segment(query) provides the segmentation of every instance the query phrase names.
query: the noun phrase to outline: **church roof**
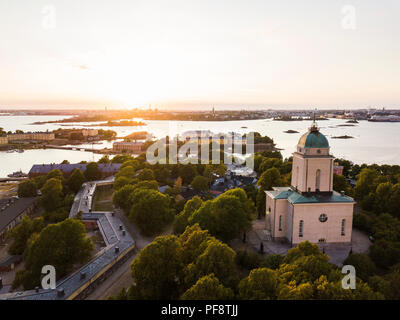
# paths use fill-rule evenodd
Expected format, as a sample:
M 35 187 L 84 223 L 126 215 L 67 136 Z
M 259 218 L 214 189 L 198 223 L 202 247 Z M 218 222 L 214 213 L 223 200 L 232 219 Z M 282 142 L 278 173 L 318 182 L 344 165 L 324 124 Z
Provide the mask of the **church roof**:
M 334 191 L 330 194 L 322 193 L 317 194 L 313 193 L 309 195 L 297 192 L 289 187 L 283 187 L 285 188 L 279 187 L 281 188 L 275 188 L 271 191 L 266 191 L 267 194 L 274 199 L 287 199 L 290 203 L 295 204 L 318 203 L 351 203 L 355 201 L 352 198 L 341 194 Z
M 303 135 L 300 139 L 298 143 L 298 146 L 306 148 L 329 148 L 329 143 L 327 139 L 319 130 L 315 124 L 313 124 L 313 125 L 309 130 L 308 132 Z

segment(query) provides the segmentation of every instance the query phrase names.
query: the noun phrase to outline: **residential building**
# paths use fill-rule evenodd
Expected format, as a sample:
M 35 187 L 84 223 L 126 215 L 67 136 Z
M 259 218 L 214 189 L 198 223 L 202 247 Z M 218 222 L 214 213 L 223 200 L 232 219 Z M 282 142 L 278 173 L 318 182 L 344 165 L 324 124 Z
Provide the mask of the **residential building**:
M 29 198 L 11 198 L 0 201 L 0 242 L 4 241 L 6 234 L 10 229 L 15 227 L 22 219 L 26 215 L 32 213 L 35 208 L 36 198 L 31 197 Z

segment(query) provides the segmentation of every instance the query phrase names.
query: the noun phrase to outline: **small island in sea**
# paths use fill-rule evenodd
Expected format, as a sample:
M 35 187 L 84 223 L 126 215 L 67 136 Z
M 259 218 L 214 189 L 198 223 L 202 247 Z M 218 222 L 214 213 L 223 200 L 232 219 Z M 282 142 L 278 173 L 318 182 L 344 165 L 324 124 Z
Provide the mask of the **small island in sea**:
M 354 138 L 354 137 L 346 135 L 342 135 L 344 136 L 335 136 L 331 138 L 333 139 L 350 139 Z
M 113 127 L 132 126 L 143 126 L 148 125 L 145 123 L 140 121 L 126 120 L 122 120 L 120 121 L 109 121 L 104 123 L 88 125 L 89 126 L 104 126 Z
M 287 130 L 283 132 L 285 133 L 292 134 L 296 133 L 300 133 L 298 131 L 294 130 Z

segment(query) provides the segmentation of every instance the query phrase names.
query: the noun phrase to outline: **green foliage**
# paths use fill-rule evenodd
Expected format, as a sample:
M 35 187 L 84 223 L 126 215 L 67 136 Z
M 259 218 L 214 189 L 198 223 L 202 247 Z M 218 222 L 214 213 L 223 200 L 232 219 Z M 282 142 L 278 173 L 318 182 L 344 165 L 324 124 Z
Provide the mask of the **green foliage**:
M 134 160 L 134 158 L 132 156 L 128 155 L 117 155 L 112 158 L 111 163 L 120 163 L 122 164 L 126 162 L 127 161 Z
M 189 185 L 197 174 L 198 174 L 195 166 L 191 164 L 186 164 L 188 165 L 184 165 L 180 166 L 179 172 L 179 176 L 182 178 L 183 182 L 183 184 L 188 185 Z
M 45 226 L 44 220 L 42 217 L 31 220 L 29 217 L 25 216 L 17 226 L 8 232 L 7 237 L 12 238 L 12 242 L 8 250 L 11 255 L 22 255 L 26 249 L 28 240 L 33 233 L 39 233 Z
M 126 213 L 129 212 L 130 207 L 131 203 L 130 200 L 130 196 L 136 188 L 133 185 L 127 184 L 116 191 L 114 192 L 112 201 L 115 206 L 123 209 Z
M 234 295 L 233 291 L 229 288 L 224 287 L 220 282 L 215 276 L 214 274 L 210 274 L 205 276 L 201 278 L 189 289 L 181 296 L 181 300 L 228 300 L 233 299 Z
M 158 182 L 155 180 L 150 180 L 152 181 L 146 180 L 142 181 L 141 181 L 136 184 L 134 184 L 134 189 L 150 189 L 158 191 Z
M 244 278 L 239 284 L 239 295 L 241 299 L 248 300 L 266 300 L 275 299 L 276 295 L 278 279 L 275 271 L 267 268 L 259 268 L 251 271 L 248 277 Z
M 211 234 L 224 241 L 228 241 L 235 238 L 241 233 L 246 231 L 250 228 L 251 222 L 251 203 L 242 189 L 237 189 L 224 193 L 215 199 L 207 201 L 197 210 L 192 215 L 188 220 L 191 225 L 198 223 L 202 229 L 208 230 Z
M 374 263 L 368 255 L 361 253 L 357 253 L 355 254 L 351 254 L 343 263 L 343 265 L 351 265 L 355 267 L 357 274 L 358 277 L 364 281 L 368 281 L 369 277 L 373 275 L 376 271 L 376 267 Z
M 237 265 L 238 265 L 243 268 L 250 270 L 260 267 L 262 260 L 260 256 L 256 253 L 252 252 L 248 252 L 247 250 L 242 250 L 237 252 L 235 261 Z
M 43 207 L 46 211 L 52 211 L 62 206 L 63 204 L 63 189 L 62 184 L 60 180 L 56 178 L 49 178 L 41 189 L 42 194 L 40 198 L 40 202 Z
M 99 169 L 98 165 L 96 162 L 92 162 L 86 165 L 85 176 L 88 181 L 92 181 L 99 180 L 101 177 L 101 173 Z
M 55 170 L 51 170 L 46 176 L 46 181 L 48 181 L 50 179 L 54 178 L 58 179 L 62 182 L 64 181 L 64 177 L 62 171 L 58 169 L 53 169 Z
M 370 248 L 370 256 L 377 266 L 383 268 L 388 268 L 393 265 L 400 262 L 400 242 L 396 242 L 384 240 L 385 239 L 380 239 L 375 242 Z
M 103 157 L 98 160 L 99 165 L 100 163 L 105 164 L 111 163 L 111 160 L 110 160 L 108 155 L 104 155 Z
M 258 186 L 260 187 L 258 191 L 256 201 L 257 211 L 260 216 L 264 216 L 266 212 L 265 204 L 266 200 L 265 192 L 264 191 L 268 190 L 272 190 L 272 187 L 281 186 L 285 183 L 282 181 L 281 175 L 278 169 L 274 168 L 270 168 L 263 173 L 257 183 Z
M 31 180 L 28 180 L 23 182 L 18 185 L 18 191 L 17 193 L 19 198 L 28 197 L 35 197 L 37 194 L 37 186 L 35 182 Z
M 333 189 L 338 192 L 344 191 L 346 194 L 351 195 L 352 193 L 352 189 L 350 185 L 347 181 L 345 177 L 341 175 L 334 174 L 333 177 Z
M 57 271 L 57 277 L 60 278 L 68 273 L 75 263 L 83 263 L 90 257 L 93 246 L 91 239 L 86 239 L 85 227 L 81 221 L 74 219 L 68 219 L 60 223 L 48 225 L 35 237 L 31 240 L 29 245 L 25 254 L 25 267 L 26 271 L 22 276 L 22 283 L 25 289 L 31 289 L 40 282 L 41 270 L 44 265 L 53 265 Z
M 173 229 L 175 234 L 180 234 L 184 232 L 188 224 L 188 220 L 191 215 L 198 209 L 200 208 L 203 203 L 203 202 L 200 197 L 197 196 L 187 201 L 182 212 L 180 212 L 177 216 L 176 215 L 174 220 Z
M 75 169 L 69 177 L 66 182 L 67 185 L 69 189 L 75 193 L 76 193 L 79 191 L 86 179 L 83 173 L 80 169 Z
M 138 176 L 138 179 L 141 181 L 151 180 L 155 180 L 154 174 L 152 170 L 150 169 L 145 169 L 141 170 Z
M 374 169 L 364 168 L 361 172 L 358 177 L 358 178 L 357 182 L 355 186 L 354 193 L 355 198 L 357 201 L 361 201 L 365 196 L 375 191 L 377 185 L 376 181 L 379 175 L 379 173 Z M 368 210 L 367 208 L 364 209 Z
M 194 190 L 199 191 L 205 191 L 209 190 L 209 179 L 205 177 L 198 175 L 200 176 L 196 176 L 191 183 L 191 187 L 192 186 Z
M 130 290 L 130 299 L 174 299 L 178 298 L 179 294 L 183 269 L 183 265 L 180 258 L 182 249 L 177 237 L 171 236 L 158 237 L 151 243 L 143 249 L 133 261 L 131 265 L 132 277 L 135 283 Z
M 135 180 L 128 178 L 124 176 L 120 176 L 115 179 L 114 184 L 113 186 L 114 190 L 118 191 L 119 190 L 123 187 L 130 184 L 132 185 L 139 181 L 137 179 Z
M 168 197 L 155 190 L 149 189 L 137 189 L 131 194 L 130 199 L 132 205 L 130 211 L 129 217 L 139 228 L 144 235 L 153 235 L 163 230 L 164 227 L 173 220 L 173 213 L 169 206 L 169 201 Z
M 122 168 L 121 168 L 115 176 L 116 180 L 117 179 L 121 177 L 124 177 L 128 179 L 133 180 L 135 177 L 136 173 L 135 169 L 131 166 L 126 166 Z
M 270 254 L 265 257 L 262 263 L 262 266 L 273 270 L 279 269 L 279 268 L 283 262 L 284 258 L 284 256 L 280 254 Z

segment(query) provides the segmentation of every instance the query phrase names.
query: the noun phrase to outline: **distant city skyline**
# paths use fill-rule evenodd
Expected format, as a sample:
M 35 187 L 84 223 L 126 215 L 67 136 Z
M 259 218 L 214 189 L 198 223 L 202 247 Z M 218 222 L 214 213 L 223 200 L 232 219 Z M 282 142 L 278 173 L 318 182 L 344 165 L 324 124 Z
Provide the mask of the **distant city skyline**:
M 18 1 L 0 2 L 0 109 L 118 109 L 139 107 L 178 110 L 268 109 L 319 109 L 400 108 L 400 44 L 396 40 L 400 33 L 400 1 L 388 0 L 383 3 L 375 0 L 331 1 L 310 0 L 298 1 L 287 0 L 219 1 L 169 0 L 130 0 L 72 2 L 63 0 Z

